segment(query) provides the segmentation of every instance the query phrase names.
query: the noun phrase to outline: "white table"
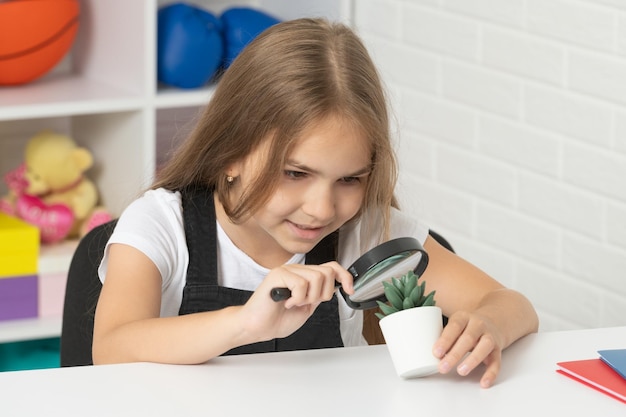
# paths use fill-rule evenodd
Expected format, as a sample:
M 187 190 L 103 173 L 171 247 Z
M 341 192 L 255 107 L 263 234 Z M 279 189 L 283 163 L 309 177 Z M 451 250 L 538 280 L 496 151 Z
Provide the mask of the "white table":
M 597 357 L 597 349 L 626 348 L 626 327 L 533 334 L 519 341 L 505 352 L 503 366 L 496 385 L 489 389 L 480 389 L 478 382 L 480 371 L 464 378 L 455 374 L 435 375 L 420 379 L 402 380 L 396 376 L 386 346 L 318 350 L 218 358 L 203 365 L 179 366 L 140 363 L 132 364 L 0 373 L 0 415 L 5 416 L 205 416 L 357 416 L 523 416 L 527 417 L 626 416 L 625 404 L 555 372 L 556 362 Z

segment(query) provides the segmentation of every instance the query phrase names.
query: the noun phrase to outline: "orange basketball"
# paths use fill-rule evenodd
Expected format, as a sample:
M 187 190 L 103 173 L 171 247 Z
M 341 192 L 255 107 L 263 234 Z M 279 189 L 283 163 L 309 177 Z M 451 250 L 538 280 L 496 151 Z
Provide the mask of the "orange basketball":
M 16 85 L 29 82 L 43 75 L 51 69 L 64 57 L 71 47 L 78 28 L 79 4 L 77 0 L 14 0 L 0 3 L 0 85 Z

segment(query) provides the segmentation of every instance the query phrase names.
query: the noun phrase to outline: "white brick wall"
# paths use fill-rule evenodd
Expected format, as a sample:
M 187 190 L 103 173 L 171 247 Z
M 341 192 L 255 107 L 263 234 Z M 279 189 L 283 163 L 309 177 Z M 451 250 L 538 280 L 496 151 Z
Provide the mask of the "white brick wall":
M 400 198 L 405 210 L 412 211 L 449 238 L 458 252 L 505 284 L 526 294 L 534 303 L 541 317 L 541 331 L 626 324 L 626 0 L 355 0 L 355 26 L 366 42 L 383 75 L 397 122 L 397 136 L 401 167 Z

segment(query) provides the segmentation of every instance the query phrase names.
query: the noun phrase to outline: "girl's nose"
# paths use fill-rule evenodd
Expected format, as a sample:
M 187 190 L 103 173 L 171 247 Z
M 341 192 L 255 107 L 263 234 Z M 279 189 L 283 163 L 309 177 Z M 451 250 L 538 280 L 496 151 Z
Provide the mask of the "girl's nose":
M 335 199 L 332 187 L 322 186 L 318 186 L 310 189 L 306 195 L 303 203 L 302 210 L 310 216 L 321 222 L 325 222 L 334 217 L 335 213 Z

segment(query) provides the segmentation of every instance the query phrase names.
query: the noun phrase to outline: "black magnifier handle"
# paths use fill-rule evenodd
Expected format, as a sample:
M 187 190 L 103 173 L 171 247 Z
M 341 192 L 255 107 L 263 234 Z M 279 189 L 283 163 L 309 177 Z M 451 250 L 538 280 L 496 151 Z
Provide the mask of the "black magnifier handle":
M 273 301 L 277 302 L 286 300 L 291 297 L 291 291 L 287 288 L 273 288 L 270 293 L 270 295 Z
M 291 296 L 291 291 L 289 288 L 281 287 L 275 287 L 270 291 L 270 295 L 273 301 L 278 302 L 286 300 L 290 298 Z M 335 288 L 339 288 L 341 284 L 339 282 L 335 282 Z

